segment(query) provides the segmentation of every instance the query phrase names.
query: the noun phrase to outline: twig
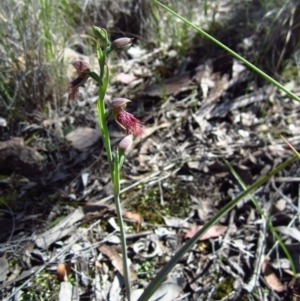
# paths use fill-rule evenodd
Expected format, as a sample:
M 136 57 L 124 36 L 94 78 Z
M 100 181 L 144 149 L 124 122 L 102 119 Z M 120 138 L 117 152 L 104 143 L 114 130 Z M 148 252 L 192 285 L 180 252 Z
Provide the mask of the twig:
M 257 282 L 259 278 L 261 270 L 261 267 L 264 260 L 264 256 L 263 255 L 265 250 L 265 246 L 266 226 L 266 220 L 262 218 L 262 228 L 264 228 L 260 231 L 259 236 L 257 241 L 256 258 L 254 265 L 254 270 L 250 280 L 248 284 L 244 284 L 244 289 L 246 289 L 250 294 L 257 285 Z

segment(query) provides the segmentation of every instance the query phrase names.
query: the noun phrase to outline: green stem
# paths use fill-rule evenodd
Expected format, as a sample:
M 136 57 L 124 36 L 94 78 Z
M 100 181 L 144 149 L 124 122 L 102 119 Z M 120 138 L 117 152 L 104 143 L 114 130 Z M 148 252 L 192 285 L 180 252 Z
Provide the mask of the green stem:
M 113 179 L 114 193 L 114 197 L 117 214 L 118 219 L 119 223 L 120 231 L 121 242 L 123 267 L 124 279 L 126 290 L 127 297 L 128 301 L 130 301 L 131 289 L 130 273 L 129 270 L 127 254 L 127 247 L 125 233 L 124 224 L 122 215 L 122 211 L 120 201 L 120 182 L 119 161 L 119 152 L 117 149 L 116 154 L 116 156 L 114 162 L 114 175 Z
M 104 101 L 99 98 L 97 103 L 98 115 L 98 120 L 100 131 L 101 132 L 106 151 L 108 160 L 111 177 L 113 177 L 113 161 L 111 148 L 111 144 L 109 134 L 105 117 L 105 114 Z
M 103 83 L 99 88 L 99 96 L 97 104 L 98 118 L 99 126 L 102 136 L 106 151 L 108 160 L 111 176 L 113 179 L 113 159 L 112 154 L 111 145 L 107 123 L 105 108 L 104 98 L 108 84 L 109 80 L 109 71 L 107 67 L 105 79 L 101 78 L 100 79 Z
M 124 162 L 125 157 L 125 153 L 120 151 L 119 156 L 119 169 L 120 171 L 122 167 Z
M 280 237 L 276 230 L 273 226 L 270 220 L 265 213 L 254 196 L 251 194 L 249 195 L 253 203 L 260 215 L 264 217 L 266 221 L 268 226 L 270 229 L 272 233 L 276 238 L 282 249 L 289 261 L 291 266 L 291 268 L 295 276 L 297 272 L 291 255 L 290 254 L 287 248 Z M 242 187 L 244 190 L 248 189 L 246 185 L 238 174 L 228 161 L 224 158 L 223 160 L 225 164 Z
M 94 79 L 98 79 L 99 85 L 99 96 L 97 104 L 98 120 L 100 131 L 102 135 L 107 155 L 109 165 L 110 173 L 113 180 L 113 160 L 112 156 L 111 145 L 107 123 L 104 99 L 108 85 L 109 81 L 109 70 L 105 63 L 105 59 L 106 51 L 103 52 L 101 48 L 99 43 L 97 43 L 97 52 L 98 60 L 100 68 L 100 76 L 93 72 L 90 72 L 90 76 L 94 78 Z M 106 66 L 106 73 L 103 72 Z
M 104 71 L 103 68 L 103 52 L 102 50 L 99 42 L 98 41 L 96 46 L 97 52 L 98 62 L 100 69 L 99 85 L 101 86 L 103 82 Z M 92 74 L 91 76 L 93 77 Z
M 102 50 L 102 59 L 100 61 L 100 78 L 102 79 L 104 77 L 105 65 L 107 51 L 105 48 L 103 52 Z M 100 45 L 99 46 L 100 48 Z
M 198 27 L 166 6 L 156 0 L 151 0 L 154 2 L 158 5 L 162 7 L 173 15 L 175 16 L 193 28 L 200 33 L 205 37 L 229 53 L 234 57 L 242 62 L 248 67 L 263 77 L 271 83 L 276 86 L 283 91 L 292 98 L 297 101 L 300 102 L 300 98 L 290 91 L 283 86 L 278 82 L 258 68 L 245 59 L 229 48 Z

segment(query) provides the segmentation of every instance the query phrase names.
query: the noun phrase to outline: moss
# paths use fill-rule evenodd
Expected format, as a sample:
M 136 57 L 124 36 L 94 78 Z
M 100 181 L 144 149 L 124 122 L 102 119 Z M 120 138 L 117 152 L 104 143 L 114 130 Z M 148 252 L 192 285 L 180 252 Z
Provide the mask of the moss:
M 213 296 L 213 300 L 221 300 L 225 297 L 229 295 L 234 290 L 233 286 L 235 279 L 231 277 L 225 277 L 223 281 L 219 283 L 217 288 Z
M 144 278 L 145 276 L 147 280 L 153 276 L 154 267 L 155 263 L 154 263 L 150 260 L 145 260 L 141 262 L 137 271 L 138 274 L 144 274 Z
M 127 209 L 137 212 L 142 215 L 145 222 L 152 224 L 159 224 L 163 223 L 163 218 L 159 215 L 175 217 L 184 218 L 189 214 L 191 203 L 188 192 L 186 190 L 182 190 L 174 184 L 172 184 L 167 188 L 162 188 L 163 201 L 161 201 L 161 195 L 160 188 L 156 186 L 149 190 L 142 196 L 134 199 L 127 203 Z
M 297 66 L 293 65 L 290 65 L 286 67 L 282 72 L 282 76 L 286 79 L 297 79 L 299 75 L 298 74 L 298 70 Z
M 19 300 L 22 301 L 33 301 L 37 300 L 44 301 L 42 300 L 53 301 L 58 300 L 59 291 L 60 289 L 60 285 L 58 281 L 55 276 L 44 270 L 39 274 L 32 279 L 29 286 L 25 287 L 22 291 L 22 295 Z
M 5 209 L 6 211 L 8 206 L 13 210 L 14 208 L 17 204 L 17 191 L 14 189 L 5 189 L 3 192 L 3 194 L 0 194 L 0 209 Z

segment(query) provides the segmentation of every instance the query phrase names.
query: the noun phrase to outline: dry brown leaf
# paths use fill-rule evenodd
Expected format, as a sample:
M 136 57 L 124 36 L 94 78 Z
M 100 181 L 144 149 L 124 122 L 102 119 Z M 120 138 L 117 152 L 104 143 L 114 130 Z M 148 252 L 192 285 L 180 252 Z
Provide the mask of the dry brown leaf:
M 281 292 L 285 290 L 285 289 L 283 285 L 278 278 L 274 272 L 271 266 L 268 262 L 264 261 L 262 265 L 262 274 L 263 274 L 265 279 L 268 284 L 273 290 L 277 292 Z
M 96 260 L 95 265 L 99 270 L 102 269 L 102 265 L 98 260 L 97 262 Z
M 293 301 L 300 301 L 300 295 L 298 295 L 294 294 L 293 297 Z
M 191 80 L 189 71 L 184 73 L 179 75 L 178 75 L 166 80 L 163 84 L 159 83 L 160 84 L 155 84 L 148 87 L 141 94 L 141 95 L 145 95 L 153 97 L 159 97 L 163 94 L 169 95 L 178 93 L 182 88 L 186 88 L 189 84 Z
M 133 74 L 120 73 L 116 75 L 116 80 L 122 83 L 127 84 L 128 84 L 134 80 L 137 79 Z
M 91 128 L 85 127 L 78 127 L 78 128 L 66 135 L 66 139 L 71 142 L 71 145 L 75 148 L 81 150 L 83 150 L 91 146 L 97 142 L 100 138 L 100 134 L 99 131 Z
M 226 231 L 228 227 L 227 226 L 219 225 L 213 225 L 208 231 L 201 236 L 199 240 L 205 240 L 210 238 L 217 237 L 221 235 Z M 189 231 L 185 233 L 184 237 L 187 238 L 192 238 L 203 226 L 192 225 Z
M 107 245 L 103 245 L 99 247 L 100 252 L 106 255 L 111 260 L 112 264 L 119 272 L 123 277 L 124 275 L 122 258 L 121 257 L 114 247 Z M 133 281 L 137 280 L 138 278 L 136 273 L 131 269 L 130 270 L 130 279 Z
M 293 298 L 292 301 L 300 301 L 300 296 L 298 292 L 299 291 L 298 288 L 298 284 L 297 284 L 299 280 L 299 275 L 297 276 L 296 274 L 296 277 L 293 277 L 289 283 L 288 286 L 290 290 L 292 290 L 293 294 Z M 293 276 L 294 276 L 293 273 L 291 270 L 290 273 L 291 271 L 290 275 Z
M 123 211 L 122 213 L 123 217 L 124 217 L 136 222 L 137 224 L 137 231 L 138 233 L 140 229 L 140 225 L 142 221 L 142 216 L 139 214 L 135 212 L 127 211 Z

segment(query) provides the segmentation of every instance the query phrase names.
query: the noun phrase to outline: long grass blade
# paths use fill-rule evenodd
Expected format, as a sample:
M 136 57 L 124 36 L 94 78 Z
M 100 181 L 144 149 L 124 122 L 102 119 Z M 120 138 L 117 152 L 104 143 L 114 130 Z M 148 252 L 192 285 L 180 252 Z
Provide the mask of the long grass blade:
M 284 168 L 297 160 L 298 156 L 294 155 L 294 156 L 288 159 L 282 163 L 277 167 L 259 179 L 254 183 L 233 200 L 228 203 L 210 220 L 184 245 L 182 247 L 164 267 L 160 271 L 149 285 L 145 290 L 138 300 L 139 301 L 147 301 L 153 294 L 157 290 L 159 286 L 178 261 L 182 258 L 185 253 L 187 253 L 203 234 L 205 233 L 226 214 L 237 205 L 239 201 L 253 192 L 277 173 Z
M 283 91 L 292 98 L 297 101 L 300 102 L 300 98 L 282 85 L 271 77 L 244 58 L 216 39 L 183 17 L 181 16 L 165 5 L 156 0 L 151 0 L 155 3 L 160 6 L 173 15 L 181 20 L 186 24 L 187 24 L 193 28 L 198 32 L 211 41 L 229 53 L 234 57 L 245 64 L 248 67 L 263 77 L 276 87 Z

